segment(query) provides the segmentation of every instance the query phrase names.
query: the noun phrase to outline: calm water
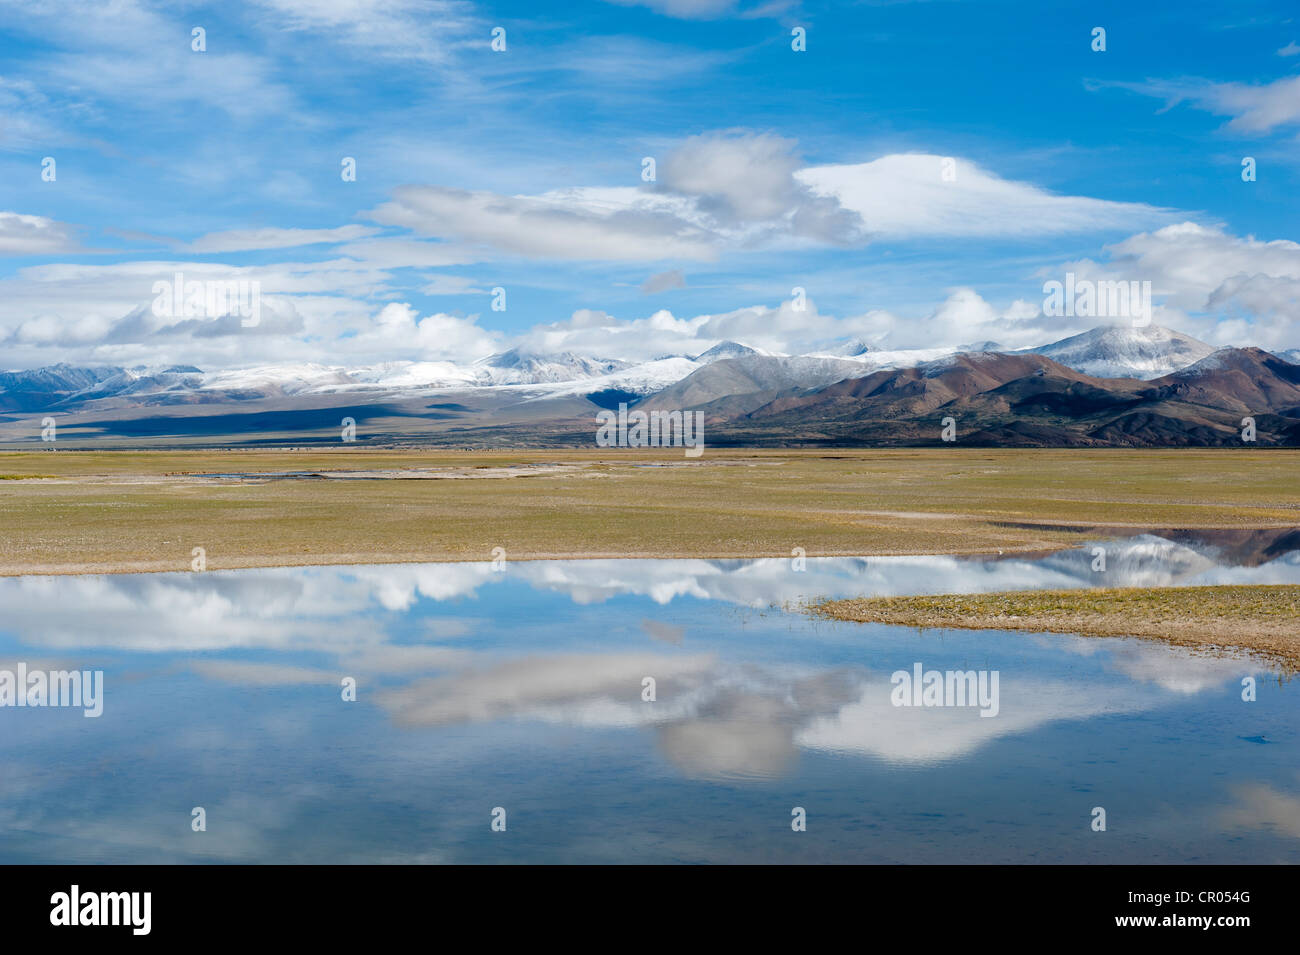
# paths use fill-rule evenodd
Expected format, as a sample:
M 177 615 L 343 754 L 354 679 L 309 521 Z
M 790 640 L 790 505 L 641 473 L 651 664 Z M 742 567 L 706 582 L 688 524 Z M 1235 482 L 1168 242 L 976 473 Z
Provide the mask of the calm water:
M 802 573 L 788 561 L 604 561 L 386 566 L 0 580 L 0 669 L 103 669 L 104 715 L 88 720 L 80 709 L 0 708 L 0 862 L 308 861 L 867 862 L 1300 862 L 1300 689 L 1252 660 L 1208 657 L 1141 641 L 993 632 L 933 631 L 818 621 L 780 607 L 807 597 L 1125 584 L 1300 583 L 1300 556 L 1285 535 L 1207 540 L 1152 535 L 1106 544 L 1106 571 L 1094 571 L 1093 546 L 1035 559 L 809 559 Z M 891 673 L 923 670 L 998 671 L 997 715 L 984 717 L 976 706 L 893 706 Z M 192 808 L 206 810 L 207 832 L 191 831 Z M 342 678 L 357 680 L 357 702 L 342 700 Z M 1242 678 L 1256 678 L 1257 700 L 1242 701 Z M 791 830 L 793 807 L 806 810 L 807 831 Z M 1093 807 L 1106 809 L 1106 832 L 1092 831 Z M 506 832 L 491 831 L 493 808 L 505 809 Z M 644 678 L 655 679 L 655 701 L 642 700 Z

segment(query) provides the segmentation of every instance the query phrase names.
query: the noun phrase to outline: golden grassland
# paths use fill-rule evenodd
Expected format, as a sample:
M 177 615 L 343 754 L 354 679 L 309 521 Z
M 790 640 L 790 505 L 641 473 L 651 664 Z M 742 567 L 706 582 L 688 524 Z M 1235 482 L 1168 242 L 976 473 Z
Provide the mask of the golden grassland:
M 988 629 L 1079 634 L 1085 636 L 1132 636 L 1158 639 L 1169 644 L 1213 650 L 1245 650 L 1281 666 L 1290 674 L 1300 669 L 1300 585 L 1242 586 L 1230 585 L 1180 588 L 1131 588 L 993 593 L 970 595 L 864 598 L 820 602 L 807 608 L 814 614 L 834 619 L 933 628 Z
M 510 559 L 617 557 L 788 557 L 795 546 L 811 555 L 960 554 L 1047 550 L 1079 542 L 1092 528 L 1246 528 L 1300 525 L 1300 450 L 983 450 L 955 448 L 811 451 L 710 449 L 698 460 L 674 452 L 616 450 L 468 452 L 372 449 L 160 451 L 38 451 L 0 454 L 0 574 L 188 570 L 193 547 L 205 548 L 208 568 L 489 559 L 493 547 L 504 547 Z M 214 472 L 264 473 L 306 470 L 334 478 L 289 481 L 203 477 Z M 367 472 L 368 479 L 342 479 L 348 472 Z

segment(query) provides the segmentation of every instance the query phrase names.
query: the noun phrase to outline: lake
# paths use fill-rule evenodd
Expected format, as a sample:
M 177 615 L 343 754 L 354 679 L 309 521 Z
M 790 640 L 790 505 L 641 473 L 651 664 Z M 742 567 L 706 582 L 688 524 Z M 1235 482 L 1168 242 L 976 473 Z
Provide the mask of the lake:
M 0 579 L 0 671 L 103 671 L 102 714 L 89 719 L 79 707 L 0 707 L 0 861 L 8 863 L 159 862 L 910 862 L 1270 863 L 1300 860 L 1300 689 L 1254 659 L 1204 655 L 1140 640 L 974 631 L 931 631 L 815 620 L 795 608 L 810 597 L 1127 585 L 1178 586 L 1213 583 L 1300 583 L 1300 553 L 1286 535 L 1214 538 L 1166 531 L 1032 556 L 693 560 L 606 560 L 320 567 L 192 573 Z

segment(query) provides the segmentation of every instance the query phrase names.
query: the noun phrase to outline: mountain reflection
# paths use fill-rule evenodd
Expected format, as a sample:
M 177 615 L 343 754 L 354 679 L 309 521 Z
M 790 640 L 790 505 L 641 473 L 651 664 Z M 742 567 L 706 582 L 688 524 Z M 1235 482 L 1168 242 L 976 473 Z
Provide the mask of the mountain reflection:
M 1116 840 L 1078 840 L 1091 805 L 1105 805 L 1128 824 L 1140 813 L 1180 827 L 1171 858 L 1241 858 L 1294 832 L 1295 689 L 1252 661 L 1134 640 L 988 631 L 928 631 L 827 621 L 773 608 L 812 597 L 1150 583 L 1300 582 L 1300 564 L 1286 537 L 1196 539 L 1171 533 L 1110 540 L 1052 554 L 1002 557 L 809 558 L 801 573 L 787 559 L 511 562 L 499 573 L 485 563 L 324 567 L 145 575 L 0 578 L 0 669 L 104 668 L 105 714 L 92 721 L 70 711 L 4 710 L 0 807 L 10 859 L 45 859 L 53 832 L 76 831 L 70 858 L 101 860 L 262 860 L 350 858 L 393 861 L 524 858 L 616 861 L 636 850 L 655 860 L 799 858 L 800 842 L 785 840 L 791 805 L 808 808 L 811 835 L 835 831 L 835 843 L 807 844 L 830 859 L 951 859 L 954 838 L 964 851 L 1016 862 L 1049 844 L 1061 859 L 1149 861 L 1143 847 Z M 969 705 L 896 706 L 893 675 L 920 666 L 942 672 L 999 673 L 996 714 Z M 188 809 L 200 800 L 224 827 L 222 840 L 188 840 Z M 482 842 L 488 808 L 510 806 L 512 838 Z M 1245 751 L 1253 782 L 1232 789 Z M 1258 683 L 1258 702 L 1243 702 L 1242 680 Z M 869 821 L 879 811 L 895 822 L 887 835 Z M 344 680 L 356 681 L 356 703 L 339 693 Z M 1106 569 L 1095 570 L 1094 545 L 1104 548 Z

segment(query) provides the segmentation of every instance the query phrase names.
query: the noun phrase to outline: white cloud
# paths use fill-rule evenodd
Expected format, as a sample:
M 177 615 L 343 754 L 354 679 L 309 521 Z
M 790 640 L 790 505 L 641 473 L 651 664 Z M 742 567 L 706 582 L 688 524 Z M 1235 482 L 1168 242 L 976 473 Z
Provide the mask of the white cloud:
M 700 197 L 721 219 L 758 222 L 784 216 L 798 198 L 794 174 L 801 164 L 793 152 L 795 142 L 770 134 L 746 134 L 727 136 L 712 135 L 692 137 L 680 144 L 663 162 L 661 171 L 664 184 L 670 191 Z
M 1220 819 L 1225 828 L 1261 830 L 1295 839 L 1300 839 L 1300 798 L 1263 783 L 1236 784 L 1232 787 L 1236 805 L 1223 810 Z
M 39 314 L 16 325 L 7 341 L 17 344 L 69 346 L 95 344 L 105 338 L 112 329 L 113 323 L 102 316 L 96 315 L 83 315 L 65 319 L 60 316 L 51 314 Z
M 470 3 L 457 0 L 258 0 L 278 28 L 325 33 L 337 40 L 388 57 L 442 63 L 449 58 L 450 49 L 464 44 L 479 22 Z M 490 37 L 486 26 L 480 30 L 483 48 L 487 48 Z
M 684 288 L 686 284 L 685 278 L 681 270 L 672 270 L 651 275 L 640 286 L 640 291 L 645 295 L 653 295 L 676 289 Z
M 642 6 L 666 16 L 682 19 L 714 19 L 732 14 L 737 4 L 735 0 L 607 0 L 621 6 Z
M 74 227 L 45 217 L 5 211 L 0 211 L 0 253 L 11 255 L 47 255 L 81 251 L 74 235 Z
M 678 19 L 697 20 L 712 20 L 736 16 L 745 19 L 777 16 L 794 6 L 796 0 L 774 0 L 764 3 L 742 4 L 735 0 L 606 0 L 616 5 L 644 7 L 662 15 Z
M 359 354 L 396 356 L 429 360 L 462 360 L 487 356 L 498 349 L 500 340 L 497 335 L 478 327 L 475 317 L 465 318 L 439 313 L 422 317 L 407 303 L 389 303 L 380 311 L 368 328 L 339 345 L 350 355 Z
M 209 370 L 248 364 L 247 343 L 256 338 L 259 358 L 267 362 L 300 361 L 358 365 L 402 359 L 467 362 L 515 345 L 536 353 L 567 352 L 637 362 L 673 355 L 696 355 L 722 340 L 736 340 L 779 354 L 818 352 L 835 340 L 858 339 L 884 349 L 949 347 L 993 340 L 1006 349 L 1037 345 L 1081 331 L 1096 323 L 1083 318 L 1068 323 L 1041 315 L 1040 281 L 1072 271 L 1080 278 L 1150 280 L 1157 300 L 1153 319 L 1215 343 L 1280 349 L 1297 345 L 1294 317 L 1300 307 L 1300 243 L 1233 236 L 1217 227 L 1183 223 L 1137 234 L 1106 248 L 1108 259 L 1067 262 L 1029 284 L 1024 298 L 996 304 L 968 285 L 945 290 L 932 308 L 872 309 L 849 315 L 829 315 L 810 297 L 801 311 L 790 300 L 680 317 L 665 309 L 627 319 L 596 309 L 579 309 L 562 321 L 540 323 L 514 335 L 480 325 L 478 316 L 423 314 L 401 298 L 390 272 L 367 261 L 347 259 L 237 267 L 213 263 L 139 262 L 104 265 L 59 264 L 29 267 L 0 282 L 0 334 L 12 365 L 46 364 L 61 360 L 159 364 L 192 363 Z M 232 316 L 159 319 L 149 313 L 153 283 L 178 271 L 188 278 L 261 281 L 264 321 L 255 329 L 244 329 Z M 367 256 L 399 264 L 461 258 L 462 247 L 413 240 L 363 239 L 348 245 Z M 429 272 L 420 285 L 427 295 L 475 295 L 491 284 L 471 277 Z M 675 270 L 654 277 L 667 287 L 676 286 Z
M 483 295 L 490 294 L 489 290 L 482 288 L 470 277 L 440 273 L 433 276 L 431 280 L 419 289 L 423 294 L 448 296 L 463 295 Z
M 408 267 L 423 268 L 470 264 L 484 260 L 484 254 L 452 243 L 425 241 L 402 237 L 377 237 L 349 243 L 341 246 L 336 250 L 338 254 L 356 259 L 360 262 L 380 269 L 392 269 Z
M 239 251 L 291 248 L 320 244 L 331 244 L 364 238 L 375 234 L 378 229 L 357 225 L 349 225 L 330 229 L 312 229 L 267 227 L 244 230 L 233 230 L 209 233 L 187 244 L 186 249 L 198 253 L 219 253 Z
M 120 0 L 107 4 L 86 4 L 71 0 L 7 0 L 6 27 L 39 37 L 39 50 L 23 66 L 42 91 L 56 92 L 67 99 L 59 103 L 61 113 L 76 120 L 75 131 L 59 139 L 84 142 L 86 119 L 101 117 L 104 103 L 111 102 L 167 122 L 170 132 L 178 116 L 172 109 L 178 104 L 198 103 L 239 119 L 299 113 L 301 107 L 287 86 L 270 79 L 276 64 L 271 58 L 246 51 L 243 43 L 231 44 L 218 35 L 210 36 L 207 50 L 201 53 L 191 50 L 191 22 L 136 0 Z
M 220 110 L 237 119 L 250 120 L 273 115 L 281 117 L 299 114 L 301 108 L 288 88 L 271 80 L 272 67 L 264 58 L 241 52 L 192 52 L 187 44 L 152 43 L 142 38 L 127 51 L 82 51 L 50 57 L 43 69 L 52 84 L 65 89 L 93 83 L 93 91 L 102 98 L 128 102 L 131 106 L 163 115 L 176 104 L 195 103 Z M 150 56 L 140 56 L 140 48 L 148 43 Z
M 574 312 L 568 320 L 535 325 L 515 340 L 525 350 L 540 353 L 551 353 L 567 351 L 593 356 L 619 358 L 630 361 L 645 361 L 665 354 L 693 353 L 704 350 L 711 342 L 701 338 L 698 331 L 703 319 L 678 319 L 666 310 L 659 310 L 645 318 L 622 320 L 598 310 L 581 309 Z
M 1079 278 L 1109 278 L 1152 282 L 1153 295 L 1166 297 L 1155 321 L 1180 328 L 1216 344 L 1233 345 L 1255 344 L 1266 348 L 1295 346 L 1299 332 L 1293 319 L 1300 313 L 1300 243 L 1288 240 L 1266 240 L 1231 235 L 1221 228 L 1185 222 L 1135 235 L 1107 247 L 1108 262 L 1084 260 L 1063 265 L 1060 271 L 1073 270 Z M 1244 316 L 1233 321 L 1233 312 Z
M 536 325 L 516 340 L 525 349 L 543 353 L 570 351 L 580 354 L 642 361 L 669 354 L 695 355 L 724 340 L 734 340 L 778 354 L 812 353 L 833 340 L 858 339 L 883 347 L 933 348 L 994 340 L 1009 348 L 1035 345 L 1089 327 L 1065 328 L 1059 319 L 1044 320 L 1037 305 L 1018 300 L 1002 310 L 994 307 L 971 288 L 955 289 L 929 313 L 901 316 L 880 309 L 841 318 L 820 312 L 811 298 L 800 311 L 789 299 L 773 306 L 755 305 L 720 313 L 681 318 L 664 309 L 643 318 L 625 320 L 594 310 L 578 310 L 566 321 Z
M 60 139 L 50 120 L 51 107 L 48 99 L 31 80 L 0 76 L 0 113 L 4 118 L 4 139 L 9 149 L 27 149 L 46 148 Z
M 1268 133 L 1276 127 L 1300 123 L 1300 76 L 1281 78 L 1266 84 L 1219 83 L 1203 80 L 1160 81 L 1135 84 L 1127 83 L 1097 84 L 1114 86 L 1166 100 L 1165 110 L 1170 109 L 1185 101 L 1202 110 L 1216 115 L 1232 117 L 1225 128 L 1241 134 Z M 1278 54 L 1286 56 L 1289 47 L 1284 47 Z
M 480 243 L 507 253 L 539 258 L 650 261 L 669 258 L 710 259 L 716 255 L 715 240 L 707 231 L 664 209 L 661 203 L 635 189 L 576 190 L 532 196 L 510 196 L 429 186 L 406 186 L 395 191 L 393 200 L 372 211 L 371 218 L 380 223 L 407 228 L 417 233 Z
M 882 677 L 867 685 L 858 700 L 830 716 L 818 717 L 794 736 L 800 747 L 831 752 L 870 755 L 898 764 L 929 764 L 967 757 L 996 740 L 1009 735 L 1024 734 L 1044 725 L 1063 720 L 1083 720 L 1106 714 L 1139 712 L 1155 705 L 1127 689 L 1085 684 L 1002 680 L 1001 707 L 996 718 L 982 718 L 978 709 L 962 707 L 933 708 L 892 706 L 890 684 Z
M 876 237 L 902 239 L 929 237 L 1022 237 L 1132 228 L 1136 223 L 1168 220 L 1170 212 L 1147 205 L 1054 194 L 1031 184 L 1005 180 L 966 159 L 926 154 L 892 154 L 864 164 L 809 167 L 798 172 L 795 177 L 821 195 L 835 197 L 844 208 L 860 216 L 865 230 Z M 945 158 L 953 158 L 954 179 L 944 179 Z
M 729 233 L 734 240 L 753 242 L 763 237 L 763 231 L 805 237 L 825 242 L 851 242 L 863 238 L 859 216 L 843 208 L 834 198 L 815 195 L 797 174 L 802 163 L 795 152 L 796 142 L 772 134 L 739 133 L 689 137 L 668 155 L 660 167 L 663 186 L 668 192 L 692 198 L 694 218 L 702 218 L 717 230 Z
M 379 223 L 533 258 L 609 261 L 710 260 L 723 253 L 758 248 L 864 244 L 868 238 L 907 239 L 922 237 L 1021 237 L 1131 228 L 1136 224 L 1167 222 L 1172 213 L 1146 205 L 1053 194 L 1030 184 L 1005 180 L 959 158 L 955 182 L 942 179 L 942 157 L 917 154 L 890 155 L 864 164 L 800 168 L 793 141 L 769 134 L 731 133 L 692 137 L 668 154 L 659 165 L 661 181 L 652 187 L 574 187 L 530 196 L 459 190 L 436 186 L 405 186 L 368 216 Z
M 14 367 L 65 360 L 119 364 L 191 364 L 212 368 L 249 363 L 249 339 L 257 339 L 257 354 L 267 361 L 291 359 L 316 360 L 327 357 L 335 339 L 368 323 L 373 309 L 365 300 L 388 281 L 387 273 L 350 260 L 332 260 L 318 263 L 285 263 L 239 267 L 222 264 L 173 261 L 136 261 L 108 265 L 63 263 L 28 267 L 0 280 L 0 341 L 5 342 L 6 363 Z M 152 314 L 155 282 L 174 281 L 178 271 L 185 281 L 243 281 L 260 283 L 261 325 L 244 329 L 235 318 L 206 315 L 159 317 Z

